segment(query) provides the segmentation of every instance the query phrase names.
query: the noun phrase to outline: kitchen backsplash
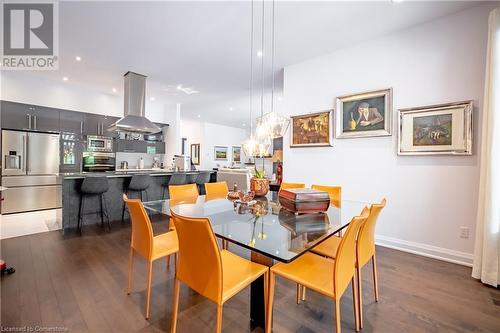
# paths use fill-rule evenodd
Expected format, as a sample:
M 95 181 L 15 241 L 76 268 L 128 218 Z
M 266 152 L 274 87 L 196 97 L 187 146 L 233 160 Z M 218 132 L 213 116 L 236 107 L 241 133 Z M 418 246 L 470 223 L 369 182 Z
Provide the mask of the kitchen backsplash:
M 128 169 L 134 169 L 138 168 L 140 158 L 142 157 L 144 161 L 144 169 L 148 169 L 152 167 L 155 156 L 159 163 L 165 162 L 165 154 L 156 154 L 138 153 L 116 152 L 116 169 L 121 169 L 121 162 L 124 161 L 128 162 Z

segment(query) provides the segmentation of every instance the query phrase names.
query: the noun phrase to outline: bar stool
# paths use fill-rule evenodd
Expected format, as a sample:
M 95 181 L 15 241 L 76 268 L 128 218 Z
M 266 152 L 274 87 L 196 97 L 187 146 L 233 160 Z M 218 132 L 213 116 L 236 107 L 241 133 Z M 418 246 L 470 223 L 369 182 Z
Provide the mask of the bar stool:
M 151 183 L 151 176 L 148 174 L 136 174 L 132 176 L 130 182 L 128 186 L 125 190 L 125 194 L 129 197 L 130 192 L 135 192 L 140 200 L 144 202 L 144 196 L 147 202 L 148 200 L 147 190 Z M 126 205 L 124 201 L 122 211 L 122 223 L 124 222 L 124 218 L 126 209 Z
M 166 197 L 166 193 L 168 192 L 168 186 L 173 185 L 183 185 L 187 183 L 186 180 L 187 182 L 186 174 L 184 173 L 173 173 L 170 178 L 167 184 L 163 184 L 163 191 L 162 198 L 164 201 Z
M 204 194 L 206 194 L 204 186 L 204 184 L 210 182 L 210 175 L 212 175 L 208 172 L 198 173 L 196 180 L 196 185 L 197 183 L 199 193 L 203 195 Z
M 82 233 L 83 219 L 84 215 L 93 214 L 100 214 L 101 218 L 101 226 L 104 227 L 104 216 L 106 216 L 107 222 L 109 229 L 111 228 L 107 206 L 106 201 L 104 195 L 109 189 L 109 185 L 107 177 L 97 176 L 89 176 L 84 178 L 83 182 L 80 189 L 80 199 L 78 219 L 78 223 L 77 227 L 80 234 Z M 99 200 L 100 210 L 92 212 L 85 212 L 85 204 L 86 198 L 90 197 L 98 197 Z

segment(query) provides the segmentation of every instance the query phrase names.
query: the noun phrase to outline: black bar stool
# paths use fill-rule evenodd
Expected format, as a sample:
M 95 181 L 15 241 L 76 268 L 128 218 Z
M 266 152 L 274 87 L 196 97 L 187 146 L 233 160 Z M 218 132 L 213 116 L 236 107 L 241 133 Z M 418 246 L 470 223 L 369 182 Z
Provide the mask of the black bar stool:
M 167 189 L 168 191 L 168 186 L 173 185 L 182 185 L 187 184 L 187 180 L 186 175 L 185 173 L 176 173 L 172 174 L 168 182 L 168 184 L 164 184 L 163 187 L 164 187 L 163 190 L 162 199 L 164 200 L 166 197 Z
M 135 192 L 140 200 L 143 201 L 145 196 L 147 202 L 148 200 L 147 190 L 151 183 L 151 176 L 148 174 L 137 174 L 132 176 L 130 182 L 128 186 L 125 190 L 125 194 L 129 197 L 130 192 Z M 126 208 L 125 202 L 124 201 L 122 211 L 122 224 L 124 221 L 124 219 Z
M 109 185 L 107 177 L 97 176 L 89 176 L 84 178 L 83 182 L 80 189 L 80 203 L 78 219 L 78 223 L 77 227 L 80 234 L 82 233 L 83 219 L 84 215 L 93 214 L 100 214 L 101 218 L 101 226 L 104 227 L 104 216 L 106 216 L 108 228 L 111 229 L 111 228 L 107 206 L 106 201 L 104 195 L 109 189 Z M 97 197 L 99 201 L 100 210 L 95 211 L 91 212 L 85 212 L 85 204 L 86 198 L 90 197 Z
M 199 193 L 202 195 L 207 194 L 205 193 L 204 184 L 210 182 L 210 174 L 211 173 L 205 172 L 197 174 L 196 183 L 197 184 Z

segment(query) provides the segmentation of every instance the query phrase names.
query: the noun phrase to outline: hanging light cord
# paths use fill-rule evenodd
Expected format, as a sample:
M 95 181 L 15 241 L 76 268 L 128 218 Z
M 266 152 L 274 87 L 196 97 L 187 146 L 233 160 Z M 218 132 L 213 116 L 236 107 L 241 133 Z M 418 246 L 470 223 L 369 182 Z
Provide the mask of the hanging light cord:
M 251 42 L 250 63 L 250 136 L 254 135 L 253 134 L 253 123 L 252 119 L 253 99 L 253 63 L 254 41 L 254 37 L 253 33 L 254 27 L 254 0 L 252 0 L 251 3 L 252 8 L 251 9 Z
M 272 53 L 271 57 L 272 57 L 271 63 L 272 77 L 271 101 L 271 112 L 275 111 L 274 110 L 274 98 L 275 78 L 274 64 L 275 52 L 275 0 L 273 0 L 272 3 Z
M 265 23 L 265 0 L 263 0 L 262 3 L 262 38 L 261 45 L 262 43 L 262 48 L 261 53 L 262 51 L 261 64 L 261 77 L 262 82 L 261 99 L 261 122 L 262 120 L 264 105 L 264 52 L 265 44 L 264 40 L 265 36 L 265 29 L 264 31 Z

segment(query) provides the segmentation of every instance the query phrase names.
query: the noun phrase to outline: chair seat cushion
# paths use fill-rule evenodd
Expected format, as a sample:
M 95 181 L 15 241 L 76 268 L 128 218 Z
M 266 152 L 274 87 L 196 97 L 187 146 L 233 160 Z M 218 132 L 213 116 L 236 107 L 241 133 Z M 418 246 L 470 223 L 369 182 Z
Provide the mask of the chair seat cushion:
M 341 237 L 336 236 L 332 236 L 318 245 L 314 247 L 311 251 L 311 252 L 324 256 L 332 258 L 335 258 L 337 253 L 338 248 L 342 239 Z
M 268 267 L 242 258 L 226 250 L 222 250 L 221 253 L 223 277 L 223 290 L 222 301 L 224 302 L 246 287 L 252 282 L 264 274 L 268 269 Z
M 153 237 L 153 249 L 152 260 L 154 260 L 178 252 L 178 240 L 177 235 L 175 231 L 169 231 L 169 232 Z
M 288 264 L 282 263 L 278 263 L 271 268 L 272 272 L 278 275 L 293 281 L 307 287 L 309 289 L 313 290 L 330 297 L 335 297 L 333 287 L 334 259 L 327 258 L 308 252 Z

